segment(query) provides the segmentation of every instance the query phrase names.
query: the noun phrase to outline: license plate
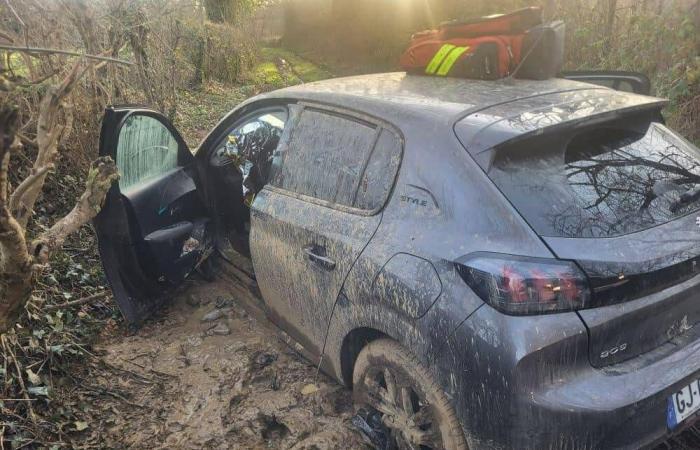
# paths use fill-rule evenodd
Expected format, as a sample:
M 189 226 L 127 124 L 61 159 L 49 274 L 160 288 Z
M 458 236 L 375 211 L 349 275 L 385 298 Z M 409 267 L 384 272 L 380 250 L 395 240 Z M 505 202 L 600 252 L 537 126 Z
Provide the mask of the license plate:
M 684 420 L 693 415 L 700 410 L 700 379 L 698 379 L 671 395 L 668 399 L 667 418 L 667 422 L 669 429 L 673 429 Z

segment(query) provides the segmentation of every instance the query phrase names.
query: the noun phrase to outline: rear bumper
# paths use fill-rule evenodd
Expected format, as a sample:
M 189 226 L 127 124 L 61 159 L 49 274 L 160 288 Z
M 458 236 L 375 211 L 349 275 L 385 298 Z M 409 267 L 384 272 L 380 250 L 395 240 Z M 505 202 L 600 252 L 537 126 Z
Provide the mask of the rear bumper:
M 644 448 L 664 440 L 671 434 L 666 426 L 667 397 L 700 376 L 700 335 L 678 345 L 673 343 L 629 361 L 602 369 L 592 368 L 588 358 L 587 332 L 578 316 L 573 313 L 533 317 L 506 317 L 485 305 L 460 327 L 440 354 L 435 366 L 436 372 L 453 401 L 473 448 L 578 449 Z M 690 418 L 673 432 L 678 433 L 695 418 Z
M 593 369 L 581 372 L 564 383 L 542 387 L 525 406 L 541 416 L 546 413 L 555 422 L 563 413 L 576 429 L 561 430 L 563 435 L 578 436 L 576 440 L 592 442 L 594 448 L 626 448 L 635 449 L 649 446 L 666 438 L 671 434 L 667 426 L 667 403 L 670 396 L 700 376 L 700 339 L 689 346 L 667 357 L 641 368 L 619 372 L 610 369 L 605 371 Z M 672 433 L 678 432 L 694 418 L 690 418 Z

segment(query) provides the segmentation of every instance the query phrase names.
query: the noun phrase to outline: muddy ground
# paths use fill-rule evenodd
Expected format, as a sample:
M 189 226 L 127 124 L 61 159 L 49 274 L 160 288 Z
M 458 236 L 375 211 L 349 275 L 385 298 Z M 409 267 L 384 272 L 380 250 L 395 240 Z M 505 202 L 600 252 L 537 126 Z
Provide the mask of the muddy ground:
M 101 369 L 86 369 L 80 393 L 93 422 L 86 424 L 84 446 L 145 449 L 162 448 L 263 449 L 267 448 L 318 449 L 368 449 L 350 423 L 352 414 L 350 392 L 324 375 L 283 342 L 275 327 L 255 312 L 241 304 L 219 283 L 196 280 L 155 318 L 134 334 L 124 337 L 105 332 L 104 341 L 95 346 Z

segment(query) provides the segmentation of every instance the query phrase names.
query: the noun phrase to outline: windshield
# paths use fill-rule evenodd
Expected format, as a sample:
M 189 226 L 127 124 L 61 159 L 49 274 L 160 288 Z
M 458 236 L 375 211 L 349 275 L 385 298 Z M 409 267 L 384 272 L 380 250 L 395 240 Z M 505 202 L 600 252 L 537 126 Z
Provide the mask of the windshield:
M 638 231 L 665 223 L 700 209 L 700 150 L 660 123 L 647 122 L 624 127 L 599 127 L 579 132 L 573 135 L 538 139 L 499 150 L 488 175 L 540 235 L 566 237 L 611 237 Z

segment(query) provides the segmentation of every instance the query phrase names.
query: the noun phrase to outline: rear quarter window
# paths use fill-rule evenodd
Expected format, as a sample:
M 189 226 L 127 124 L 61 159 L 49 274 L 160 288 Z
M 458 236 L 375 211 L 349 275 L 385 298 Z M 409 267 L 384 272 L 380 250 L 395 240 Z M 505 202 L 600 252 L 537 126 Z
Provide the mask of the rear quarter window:
M 369 159 L 359 184 L 353 205 L 358 208 L 368 210 L 375 210 L 382 207 L 392 189 L 394 180 L 400 164 L 402 152 L 402 140 L 393 132 L 383 129 Z

